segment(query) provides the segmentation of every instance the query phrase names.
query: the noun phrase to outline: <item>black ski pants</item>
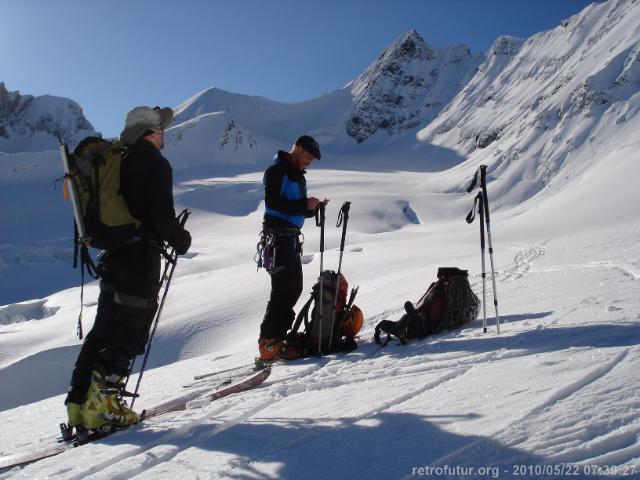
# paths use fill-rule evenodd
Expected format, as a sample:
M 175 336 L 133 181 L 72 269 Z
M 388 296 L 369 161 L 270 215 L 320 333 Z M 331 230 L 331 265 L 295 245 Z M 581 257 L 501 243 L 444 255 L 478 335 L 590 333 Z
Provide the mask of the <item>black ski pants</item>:
M 68 391 L 67 402 L 83 403 L 91 380 L 91 374 L 94 369 L 105 375 L 115 374 L 125 376 L 129 372 L 131 361 L 136 356 L 144 353 L 152 321 L 157 308 L 157 302 L 161 263 L 160 250 L 156 245 L 141 241 L 117 248 L 104 254 L 97 268 L 101 278 L 97 312 L 93 327 L 86 337 L 74 367 L 70 386 Z
M 271 275 L 271 292 L 266 311 L 260 330 L 260 338 L 284 338 L 287 332 L 291 327 L 295 319 L 294 308 L 302 292 L 303 286 L 303 276 L 301 260 L 301 246 L 298 233 L 289 232 L 276 235 L 275 262 Z

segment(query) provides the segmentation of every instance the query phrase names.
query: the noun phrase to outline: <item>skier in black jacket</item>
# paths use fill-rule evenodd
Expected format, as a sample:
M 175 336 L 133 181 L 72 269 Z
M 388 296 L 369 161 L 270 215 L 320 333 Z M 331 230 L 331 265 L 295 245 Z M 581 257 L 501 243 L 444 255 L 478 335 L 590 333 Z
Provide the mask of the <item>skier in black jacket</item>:
M 187 252 L 191 243 L 191 235 L 179 224 L 174 211 L 172 170 L 168 161 L 159 153 L 164 145 L 164 130 L 172 120 L 173 112 L 168 108 L 137 107 L 128 113 L 120 141 L 128 148 L 121 167 L 121 190 L 130 212 L 142 222 L 136 236 L 124 244 L 103 253 L 97 268 L 101 278 L 97 313 L 93 327 L 86 337 L 76 362 L 66 400 L 69 425 L 77 428 L 95 429 L 108 424 L 127 425 L 139 422 L 139 417 L 120 399 L 133 357 L 144 353 L 152 320 L 156 311 L 161 262 L 161 242 L 167 241 L 180 256 Z
M 301 255 L 300 231 L 306 218 L 312 217 L 320 202 L 316 197 L 307 198 L 305 168 L 321 156 L 319 145 L 311 136 L 304 135 L 298 138 L 289 152 L 279 151 L 274 159 L 275 163 L 266 170 L 263 181 L 265 190 L 265 212 L 263 226 L 263 232 L 275 238 L 275 262 L 269 270 L 272 288 L 270 298 L 260 330 L 259 351 L 261 360 L 271 360 L 277 357 L 292 359 L 301 355 L 295 345 L 286 343 L 285 337 L 295 318 L 294 307 L 302 292 L 303 282 Z

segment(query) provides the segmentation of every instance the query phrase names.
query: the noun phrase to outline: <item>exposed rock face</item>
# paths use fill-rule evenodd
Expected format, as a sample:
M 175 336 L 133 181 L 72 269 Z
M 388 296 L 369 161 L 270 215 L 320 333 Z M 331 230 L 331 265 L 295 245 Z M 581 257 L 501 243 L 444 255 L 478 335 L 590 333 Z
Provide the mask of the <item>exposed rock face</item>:
M 80 106 L 75 102 L 69 99 L 45 95 L 41 96 L 23 95 L 18 91 L 8 91 L 4 83 L 0 82 L 0 151 L 11 152 L 47 150 L 56 148 L 59 138 L 65 142 L 73 145 L 86 136 L 92 134 L 97 134 L 90 122 L 86 119 Z
M 484 56 L 473 56 L 465 45 L 460 45 L 439 49 L 434 48 L 426 43 L 416 30 L 411 30 L 400 37 L 387 48 L 370 67 L 351 84 L 351 91 L 354 98 L 353 111 L 346 125 L 347 133 L 359 143 L 381 130 L 386 130 L 389 134 L 414 128 L 427 123 L 434 118 L 441 110 L 462 88 L 468 78 L 484 60 Z

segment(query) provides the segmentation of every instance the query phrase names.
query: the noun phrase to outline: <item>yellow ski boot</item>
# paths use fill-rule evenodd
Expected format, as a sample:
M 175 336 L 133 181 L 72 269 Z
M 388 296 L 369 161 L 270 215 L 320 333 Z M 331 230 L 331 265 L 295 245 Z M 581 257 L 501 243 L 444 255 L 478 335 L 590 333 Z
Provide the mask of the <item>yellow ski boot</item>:
M 67 401 L 65 404 L 67 411 L 68 422 L 60 424 L 61 436 L 64 442 L 69 442 L 73 440 L 77 437 L 75 436 L 80 436 L 85 429 L 83 425 L 84 421 L 82 413 L 83 408 L 82 404 Z
M 70 402 L 66 404 L 68 419 L 67 425 L 70 427 L 74 427 L 81 426 L 84 424 L 82 412 L 83 408 L 83 405 L 76 403 Z
M 117 375 L 110 375 L 106 377 L 96 371 L 92 371 L 92 381 L 87 394 L 87 398 L 82 409 L 82 418 L 84 427 L 90 430 L 95 430 L 106 426 L 121 427 L 126 427 L 138 423 L 140 419 L 137 413 L 128 408 L 127 404 L 119 395 L 124 388 L 124 384 L 125 378 Z

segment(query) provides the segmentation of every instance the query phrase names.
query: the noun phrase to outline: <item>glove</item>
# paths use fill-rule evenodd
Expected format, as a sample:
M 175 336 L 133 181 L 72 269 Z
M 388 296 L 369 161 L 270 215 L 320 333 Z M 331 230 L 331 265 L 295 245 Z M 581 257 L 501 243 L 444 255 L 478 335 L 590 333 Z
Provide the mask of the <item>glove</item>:
M 191 245 L 192 240 L 189 232 L 184 229 L 169 242 L 174 249 L 178 255 L 183 255 L 187 253 Z

